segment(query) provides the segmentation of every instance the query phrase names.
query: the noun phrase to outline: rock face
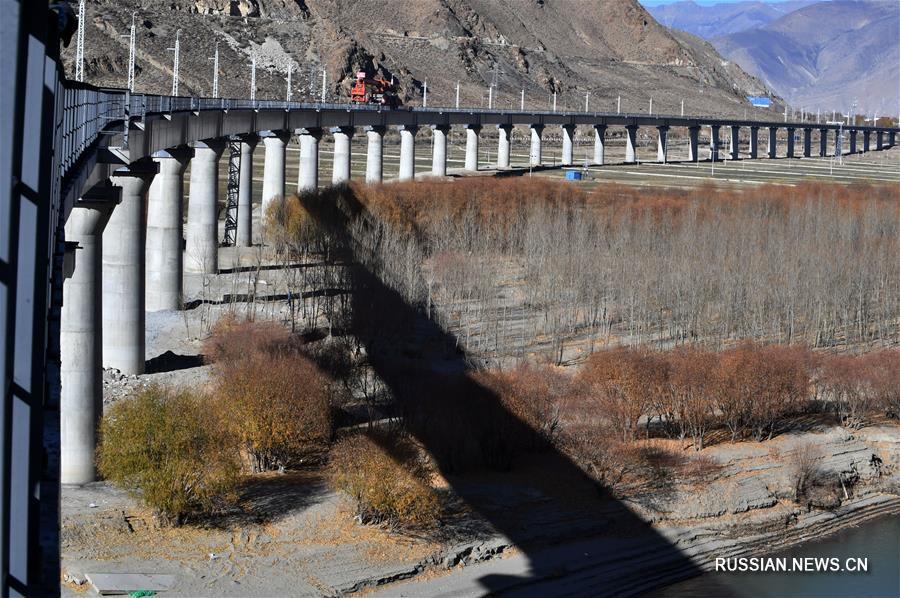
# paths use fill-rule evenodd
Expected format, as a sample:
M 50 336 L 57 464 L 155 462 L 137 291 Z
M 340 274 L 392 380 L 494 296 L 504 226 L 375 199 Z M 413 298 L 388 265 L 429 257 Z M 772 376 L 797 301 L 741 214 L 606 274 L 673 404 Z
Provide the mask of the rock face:
M 258 53 L 257 98 L 283 99 L 288 65 L 293 65 L 294 99 L 320 95 L 322 67 L 326 70 L 326 90 L 330 100 L 344 100 L 358 69 L 396 79 L 407 104 L 419 104 L 427 80 L 430 105 L 453 105 L 458 81 L 462 105 L 481 106 L 493 82 L 495 107 L 517 108 L 524 88 L 527 108 L 544 109 L 555 91 L 559 108 L 583 108 L 588 92 L 592 111 L 614 111 L 620 95 L 623 111 L 646 111 L 652 96 L 656 112 L 676 112 L 685 98 L 688 111 L 721 114 L 743 114 L 747 107 L 745 96 L 767 91 L 758 81 L 723 60 L 710 45 L 660 26 L 636 0 L 280 0 L 170 0 L 164 9 L 146 0 L 89 0 L 87 5 L 86 68 L 88 82 L 121 87 L 127 63 L 127 33 L 133 10 L 139 16 L 136 88 L 144 92 L 164 92 L 171 87 L 171 48 L 176 30 L 182 29 L 181 88 L 192 94 L 210 94 L 212 77 L 211 57 L 218 41 L 220 52 L 220 92 L 227 96 L 247 96 L 250 77 L 248 65 L 251 53 Z M 259 49 L 266 44 L 282 49 L 276 54 Z M 74 57 L 74 46 L 64 55 L 70 62 Z

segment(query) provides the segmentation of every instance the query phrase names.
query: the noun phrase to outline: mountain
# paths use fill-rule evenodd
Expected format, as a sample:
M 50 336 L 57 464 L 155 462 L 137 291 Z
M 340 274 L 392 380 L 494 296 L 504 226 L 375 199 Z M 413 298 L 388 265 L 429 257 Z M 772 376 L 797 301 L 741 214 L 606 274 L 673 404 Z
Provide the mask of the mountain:
M 895 113 L 900 102 L 900 3 L 895 0 L 875 0 L 857 1 L 835 0 L 812 4 L 775 20 L 763 27 L 716 37 L 711 41 L 722 54 L 759 78 L 798 108 L 846 111 L 856 102 L 859 112 Z
M 788 0 L 781 2 L 746 1 L 708 5 L 704 5 L 689 0 L 648 7 L 649 11 L 659 22 L 667 27 L 685 31 L 706 39 L 746 30 L 763 27 L 789 13 L 814 3 L 816 0 Z
M 220 94 L 226 97 L 249 96 L 251 54 L 257 59 L 257 98 L 284 99 L 287 68 L 292 65 L 293 99 L 319 98 L 325 69 L 327 98 L 343 102 L 358 69 L 395 79 L 407 104 L 420 105 L 427 80 L 429 105 L 453 106 L 459 81 L 461 105 L 486 106 L 490 84 L 494 82 L 494 106 L 505 108 L 518 107 L 523 87 L 528 108 L 546 108 L 554 91 L 559 109 L 583 108 L 587 92 L 592 110 L 614 111 L 621 95 L 622 111 L 646 111 L 652 96 L 654 112 L 677 113 L 684 98 L 686 112 L 741 115 L 749 108 L 744 96 L 768 93 L 763 84 L 721 57 L 711 45 L 694 37 L 662 27 L 636 0 L 165 0 L 88 0 L 86 8 L 85 70 L 88 83 L 123 87 L 127 70 L 128 34 L 134 12 L 137 26 L 136 91 L 169 93 L 171 85 L 175 32 L 181 29 L 180 86 L 181 94 L 211 94 L 213 54 L 218 43 L 220 57 Z M 70 73 L 75 52 L 73 43 L 63 55 Z

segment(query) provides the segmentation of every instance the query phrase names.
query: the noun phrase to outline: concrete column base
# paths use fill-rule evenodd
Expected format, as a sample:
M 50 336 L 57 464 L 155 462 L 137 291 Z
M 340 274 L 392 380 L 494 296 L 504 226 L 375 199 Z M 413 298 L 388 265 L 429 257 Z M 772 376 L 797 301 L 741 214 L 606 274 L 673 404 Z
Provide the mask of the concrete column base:
M 720 127 L 717 125 L 712 125 L 710 128 L 710 161 L 718 161 L 721 144 L 720 139 Z
M 807 158 L 811 157 L 811 153 L 812 141 L 811 142 L 812 134 L 812 129 L 806 128 L 803 135 L 803 156 Z
M 542 137 L 541 137 L 544 126 L 538 124 L 530 125 L 531 137 L 531 142 L 529 156 L 529 164 L 533 167 L 542 165 Z
M 349 181 L 351 177 L 351 140 L 354 133 L 354 127 L 337 127 L 329 129 L 334 139 L 333 169 L 332 180 L 333 185 L 344 183 Z
M 253 243 L 252 216 L 253 208 L 252 198 L 253 194 L 253 154 L 259 138 L 255 135 L 244 135 L 241 139 L 241 157 L 239 179 L 237 228 L 235 242 L 238 247 L 250 247 Z
M 759 127 L 751 127 L 750 130 L 749 157 L 752 159 L 758 159 L 758 137 Z
M 594 154 L 593 161 L 595 165 L 603 166 L 605 161 L 605 138 L 607 127 L 606 125 L 594 125 Z
M 366 183 L 380 183 L 383 178 L 383 139 L 386 128 L 379 126 L 370 126 L 365 128 L 367 139 Z
M 219 189 L 218 180 L 219 168 L 218 163 L 226 145 L 222 140 L 212 140 L 205 142 L 194 143 L 194 156 L 191 162 L 187 224 L 185 239 L 184 272 L 214 274 L 218 272 L 218 203 Z
M 113 212 L 103 233 L 102 247 L 103 363 L 105 367 L 117 369 L 125 374 L 142 374 L 145 370 L 145 251 L 146 231 L 145 208 L 146 195 L 156 165 L 149 161 L 147 165 L 131 166 L 128 171 L 118 171 L 110 179 L 113 186 L 121 188 L 121 203 Z
M 512 125 L 497 125 L 498 133 L 498 142 L 497 165 L 498 169 L 510 168 L 511 135 Z
M 433 138 L 432 159 L 432 175 L 442 177 L 446 176 L 447 170 L 447 135 L 451 127 L 444 125 L 432 125 Z
M 414 125 L 402 125 L 397 128 L 399 128 L 401 141 L 400 153 L 399 180 L 411 180 L 415 178 L 415 137 L 418 131 L 418 127 Z
M 669 127 L 667 126 L 657 126 L 658 133 L 657 154 L 657 162 L 662 163 L 667 163 L 667 138 Z
M 482 128 L 481 125 L 467 125 L 466 129 L 467 133 L 465 161 L 465 169 L 473 172 L 478 170 L 479 154 L 479 136 Z
M 565 166 L 571 166 L 573 163 L 574 145 L 575 125 L 562 125 L 562 132 L 563 136 L 562 143 L 562 156 L 561 163 Z
M 260 133 L 265 149 L 263 180 L 261 202 L 261 217 L 264 219 L 272 202 L 285 197 L 286 189 L 286 148 L 291 136 L 287 131 L 264 131 Z
M 636 136 L 638 127 L 634 125 L 625 126 L 626 132 L 626 146 L 625 163 L 637 163 Z
M 787 140 L 787 149 L 786 154 L 787 158 L 795 158 L 794 151 L 795 141 L 794 137 L 795 133 L 795 129 L 789 127 L 787 130 L 788 135 Z
M 148 193 L 146 257 L 146 310 L 151 311 L 182 309 L 183 297 L 183 268 L 182 255 L 183 233 L 183 193 L 184 173 L 193 151 L 187 148 L 180 150 L 171 150 L 154 154 L 153 159 L 160 171 L 150 185 Z
M 735 161 L 740 159 L 740 126 L 731 126 L 730 147 L 730 159 Z
M 96 432 L 102 413 L 103 385 L 102 334 L 102 236 L 113 209 L 113 204 L 97 202 L 74 207 L 65 225 L 66 241 L 78 243 L 73 275 L 64 282 L 60 329 L 61 382 L 60 409 L 60 454 L 61 460 L 60 481 L 64 484 L 85 484 L 96 480 L 95 462 Z

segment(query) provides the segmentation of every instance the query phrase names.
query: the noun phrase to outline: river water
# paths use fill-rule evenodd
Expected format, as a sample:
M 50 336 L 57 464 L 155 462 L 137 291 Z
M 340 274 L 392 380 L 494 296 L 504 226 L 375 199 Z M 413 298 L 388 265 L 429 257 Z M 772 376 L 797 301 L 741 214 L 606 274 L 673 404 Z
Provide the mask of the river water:
M 868 572 L 808 572 L 761 572 L 711 572 L 652 593 L 655 598 L 725 598 L 729 597 L 740 598 L 900 598 L 900 517 L 892 516 L 869 521 L 856 528 L 841 531 L 822 539 L 806 543 L 765 557 L 787 557 L 787 566 L 792 568 L 795 558 L 836 558 L 839 566 L 845 569 L 849 566 L 857 569 L 856 559 L 867 559 Z M 816 562 L 804 561 L 814 568 Z

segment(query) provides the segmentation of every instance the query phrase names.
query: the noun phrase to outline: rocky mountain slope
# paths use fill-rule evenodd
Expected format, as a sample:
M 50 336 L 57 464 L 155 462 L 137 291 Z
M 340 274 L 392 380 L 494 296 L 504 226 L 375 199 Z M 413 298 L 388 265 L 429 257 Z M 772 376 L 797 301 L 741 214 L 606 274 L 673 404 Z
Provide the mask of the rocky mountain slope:
M 896 113 L 900 97 L 900 3 L 895 0 L 878 0 L 856 1 L 835 0 L 828 2 L 819 2 L 786 15 L 762 28 L 715 38 L 712 42 L 722 53 L 756 75 L 794 104 L 814 109 L 847 111 L 857 101 L 857 112 Z
M 797 108 L 844 111 L 852 109 L 854 104 L 858 113 L 892 114 L 896 112 L 900 95 L 900 0 L 837 0 L 829 1 L 789 0 L 784 2 L 766 3 L 755 1 L 702 6 L 691 1 L 679 2 L 653 7 L 651 11 L 661 23 L 676 30 L 683 30 L 709 40 L 722 55 L 739 65 Z
M 815 0 L 788 0 L 781 2 L 743 1 L 706 5 L 702 5 L 690 0 L 686 0 L 648 7 L 649 11 L 659 22 L 667 27 L 688 32 L 703 38 L 708 39 L 727 34 L 762 27 L 793 11 L 815 2 Z
M 429 106 L 453 106 L 459 81 L 461 106 L 486 106 L 492 81 L 494 107 L 517 108 L 524 88 L 526 108 L 545 109 L 556 91 L 558 108 L 583 108 L 588 92 L 591 110 L 615 111 L 619 95 L 623 112 L 647 112 L 652 96 L 654 112 L 678 113 L 683 98 L 687 113 L 744 114 L 749 108 L 744 96 L 767 93 L 764 85 L 732 63 L 723 60 L 709 44 L 662 27 L 634 0 L 287 0 L 87 0 L 86 80 L 99 85 L 123 86 L 127 77 L 128 33 L 133 13 L 137 24 L 136 90 L 167 94 L 171 88 L 173 47 L 177 29 L 181 29 L 181 94 L 211 95 L 215 45 L 220 51 L 220 95 L 227 97 L 249 96 L 251 55 L 257 56 L 257 98 L 284 99 L 288 66 L 292 66 L 293 99 L 321 96 L 323 69 L 327 99 L 342 102 L 359 68 L 395 78 L 407 104 L 421 105 L 427 80 Z M 74 44 L 64 54 L 71 73 Z

